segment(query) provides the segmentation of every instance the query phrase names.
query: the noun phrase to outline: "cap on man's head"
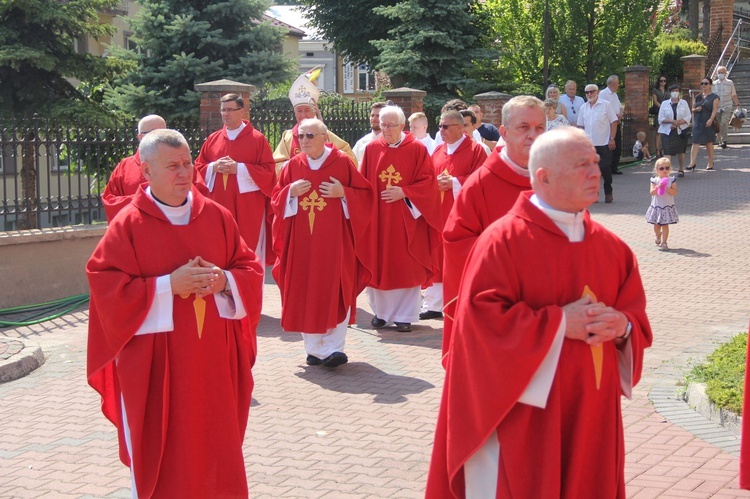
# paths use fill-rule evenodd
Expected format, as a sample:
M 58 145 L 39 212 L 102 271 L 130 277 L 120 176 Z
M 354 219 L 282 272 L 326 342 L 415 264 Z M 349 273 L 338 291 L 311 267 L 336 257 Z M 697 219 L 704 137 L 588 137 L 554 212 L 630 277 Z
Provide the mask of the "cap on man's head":
M 319 99 L 320 93 L 314 82 L 320 72 L 320 68 L 317 67 L 299 76 L 292 85 L 289 91 L 288 96 L 293 106 L 304 105 L 316 105 Z

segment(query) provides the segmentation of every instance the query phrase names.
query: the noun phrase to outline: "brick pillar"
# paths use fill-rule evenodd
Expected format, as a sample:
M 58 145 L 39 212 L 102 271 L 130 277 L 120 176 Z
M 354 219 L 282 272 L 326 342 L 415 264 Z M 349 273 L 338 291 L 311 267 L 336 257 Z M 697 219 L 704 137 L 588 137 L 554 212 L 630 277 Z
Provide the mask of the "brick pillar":
M 652 102 L 651 91 L 649 83 L 650 68 L 646 66 L 632 66 L 624 68 L 624 100 L 629 116 L 622 116 L 630 120 L 630 126 L 634 133 L 641 130 L 646 131 L 650 136 L 653 131 L 653 127 L 649 127 L 649 119 L 648 110 Z M 648 138 L 650 144 L 655 144 L 655 137 L 651 136 Z M 627 137 L 628 141 L 632 137 Z
M 705 78 L 707 56 L 695 54 L 681 57 L 683 64 L 683 81 L 681 90 L 683 91 L 683 96 L 687 95 L 684 91 L 691 90 L 696 93 L 701 91 L 700 84 L 701 79 Z M 690 98 L 686 100 L 690 103 Z
M 220 99 L 223 95 L 231 93 L 239 94 L 243 99 L 245 103 L 243 114 L 243 119 L 250 120 L 250 98 L 255 94 L 256 90 L 253 85 L 224 79 L 215 81 L 197 84 L 194 86 L 195 90 L 201 93 L 200 116 L 200 125 L 205 127 L 209 133 L 219 130 L 223 125 L 220 112 Z
M 385 99 L 402 108 L 403 111 L 407 120 L 410 115 L 416 112 L 423 112 L 423 102 L 427 92 L 420 90 L 403 87 L 382 92 Z M 408 126 L 408 120 L 406 124 Z
M 502 109 L 505 103 L 513 97 L 512 95 L 498 92 L 487 92 L 485 93 L 477 94 L 473 97 L 484 113 L 484 121 L 492 124 L 499 128 L 502 123 Z
M 710 5 L 709 39 L 717 31 L 720 24 L 722 25 L 722 33 L 720 42 L 719 55 L 724 48 L 732 33 L 733 29 L 733 16 L 734 0 L 711 0 Z M 730 44 L 729 51 L 733 50 Z

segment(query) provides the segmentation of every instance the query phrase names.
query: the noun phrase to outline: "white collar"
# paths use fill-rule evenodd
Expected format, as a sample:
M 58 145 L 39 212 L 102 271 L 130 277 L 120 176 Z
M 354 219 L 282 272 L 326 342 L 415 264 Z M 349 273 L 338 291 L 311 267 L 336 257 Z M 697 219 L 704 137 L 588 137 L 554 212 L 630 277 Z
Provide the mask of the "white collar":
M 314 159 L 306 155 L 309 165 L 312 170 L 319 170 L 325 162 L 332 152 L 332 148 L 324 146 L 324 151 L 322 155 L 318 158 Z
M 551 219 L 555 224 L 568 238 L 570 242 L 579 242 L 583 241 L 585 232 L 584 221 L 584 211 L 573 213 L 566 212 L 554 209 L 545 203 L 535 194 L 531 196 L 530 201 Z
M 461 138 L 456 141 L 455 142 L 450 144 L 446 144 L 446 151 L 448 155 L 452 155 L 462 143 L 466 137 L 466 135 L 462 135 Z
M 511 160 L 508 155 L 506 151 L 506 147 L 503 147 L 500 152 L 501 159 L 516 173 L 521 176 L 528 178 L 530 178 L 530 173 L 528 169 L 522 167 Z
M 192 192 L 188 192 L 187 202 L 179 206 L 175 207 L 165 204 L 154 197 L 154 196 L 149 185 L 146 189 L 147 195 L 154 201 L 156 205 L 173 225 L 187 225 L 190 218 L 192 202 Z
M 227 136 L 229 140 L 235 140 L 237 137 L 247 125 L 243 122 L 241 122 L 241 125 L 237 128 L 232 130 L 226 129 Z
M 399 140 L 394 144 L 389 144 L 387 145 L 391 148 L 395 148 L 399 147 L 405 138 L 406 136 L 404 132 L 402 130 Z

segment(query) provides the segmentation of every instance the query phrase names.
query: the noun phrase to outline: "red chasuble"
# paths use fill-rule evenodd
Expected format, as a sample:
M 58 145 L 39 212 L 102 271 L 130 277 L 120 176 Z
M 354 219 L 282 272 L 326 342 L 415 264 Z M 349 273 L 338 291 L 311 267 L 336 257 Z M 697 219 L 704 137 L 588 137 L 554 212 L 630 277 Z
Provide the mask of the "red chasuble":
M 247 497 L 247 485 L 242 450 L 253 384 L 250 371 L 256 331 L 248 329 L 248 322 L 256 323 L 260 314 L 262 274 L 258 259 L 242 240 L 231 216 L 226 210 L 194 190 L 189 225 L 173 226 L 142 188 L 110 225 L 86 266 L 91 292 L 87 372 L 89 384 L 101 394 L 103 414 L 118 428 L 121 461 L 131 465 L 124 438 L 121 399 L 125 404 L 132 444 L 132 465 L 139 497 Z M 174 331 L 134 336 L 144 321 L 154 297 L 156 277 L 170 273 L 197 255 L 232 273 L 248 315 L 244 320 L 230 320 L 219 317 L 213 295 L 206 296 L 203 303 L 195 303 L 196 295 L 174 296 Z
M 624 313 L 633 326 L 630 341 L 633 362 L 632 385 L 640 380 L 644 349 L 651 345 L 652 333 L 645 311 L 646 300 L 635 256 L 624 242 L 585 215 L 585 234 L 583 242 L 571 243 L 552 221 L 529 201 L 531 193 L 522 194 L 507 216 L 493 224 L 480 236 L 469 257 L 460 287 L 453 336 L 448 354 L 445 381 L 427 487 L 428 499 L 464 497 L 463 465 L 495 430 L 501 446 L 497 498 L 625 498 L 623 429 L 620 406 L 622 392 L 618 359 L 620 353 L 613 341 L 606 342 L 597 354 L 586 343 L 565 338 L 545 409 L 517 402 L 549 351 L 563 316 L 562 306 L 581 298 L 589 290 L 597 300 Z
M 368 144 L 360 169 L 365 178 L 375 187 L 376 196 L 370 211 L 371 218 L 372 250 L 376 256 L 372 279 L 368 285 L 376 289 L 387 290 L 420 286 L 428 281 L 438 270 L 438 250 L 441 240 L 440 229 L 442 225 L 441 221 L 439 192 L 432 162 L 426 147 L 407 133 L 398 148 L 389 147 L 383 136 Z M 408 198 L 390 204 L 382 200 L 381 194 L 388 185 L 401 187 Z M 421 216 L 415 220 L 408 207 L 407 200 L 421 212 Z
M 442 143 L 437 147 L 432 155 L 433 164 L 436 176 L 446 172 L 457 179 L 463 187 L 469 176 L 488 159 L 483 147 L 464 134 L 464 139 L 454 153 L 450 155 L 447 152 L 447 144 Z M 444 226 L 454 204 L 453 189 L 445 191 L 440 191 L 442 222 Z M 443 249 L 441 244 L 439 252 L 439 265 L 442 270 L 443 263 Z M 433 277 L 432 282 L 442 282 L 442 272 Z
M 260 190 L 241 194 L 238 189 L 237 176 L 233 174 L 216 174 L 213 190 L 209 197 L 228 209 L 234 216 L 243 238 L 249 247 L 255 251 L 258 244 L 263 215 L 268 217 L 267 231 L 270 250 L 270 228 L 271 224 L 270 205 L 270 197 L 276 182 L 275 165 L 270 146 L 263 134 L 253 128 L 249 121 L 243 120 L 245 127 L 234 140 L 228 140 L 226 127 L 210 135 L 202 147 L 199 156 L 194 162 L 205 179 L 208 164 L 228 155 L 236 162 L 245 164 L 252 179 Z M 274 259 L 272 253 L 267 251 L 267 263 L 272 263 Z M 226 176 L 226 187 L 224 182 Z
M 482 166 L 466 180 L 445 223 L 443 235 L 444 243 L 443 277 L 444 309 L 443 356 L 447 353 L 451 335 L 455 310 L 455 302 L 462 273 L 470 251 L 480 234 L 493 222 L 507 213 L 514 204 L 520 192 L 531 189 L 530 179 L 518 174 L 500 158 L 499 149 L 495 149 Z
M 335 148 L 318 171 L 310 168 L 304 152 L 292 158 L 282 171 L 271 201 L 275 214 L 274 231 L 274 251 L 278 257 L 273 270 L 274 277 L 280 288 L 282 300 L 281 326 L 286 331 L 323 334 L 345 320 L 347 312 L 351 310 L 353 316 L 357 297 L 372 276 L 369 268 L 373 259 L 366 238 L 374 194 L 371 186 L 355 167 L 350 158 Z M 298 214 L 284 219 L 284 214 L 291 184 L 301 178 L 312 183 L 312 189 L 298 198 Z M 344 187 L 349 219 L 344 216 L 341 198 L 323 198 L 319 189 L 321 182 L 331 182 L 330 177 L 337 179 Z
M 750 417 L 744 417 L 742 422 L 741 431 L 741 443 L 739 465 L 739 487 L 743 489 L 750 489 Z M 744 384 L 743 415 L 750 415 L 750 385 L 750 376 L 746 375 L 750 372 L 750 340 L 748 343 L 748 350 L 746 356 L 746 374 Z
M 131 202 L 140 185 L 148 183 L 142 173 L 139 153 L 137 150 L 134 155 L 123 159 L 115 168 L 112 172 L 102 197 L 102 201 L 104 206 L 108 222 L 111 222 L 116 214 Z M 208 192 L 202 178 L 197 169 L 194 169 L 194 173 L 193 182 L 205 196 Z

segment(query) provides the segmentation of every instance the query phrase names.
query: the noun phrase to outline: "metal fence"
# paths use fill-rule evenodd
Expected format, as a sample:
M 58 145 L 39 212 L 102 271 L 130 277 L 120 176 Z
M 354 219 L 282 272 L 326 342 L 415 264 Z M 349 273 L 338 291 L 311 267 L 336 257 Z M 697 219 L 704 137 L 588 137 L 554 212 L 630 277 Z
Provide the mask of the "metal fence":
M 117 121 L 111 123 L 58 121 L 38 116 L 30 118 L 0 118 L 0 231 L 55 227 L 96 222 L 106 220 L 100 197 L 113 169 L 122 158 L 133 155 L 137 147 L 137 120 Z M 324 120 L 329 128 L 352 145 L 360 137 L 369 131 L 369 103 L 339 102 L 321 108 Z M 264 134 L 273 148 L 277 145 L 284 130 L 292 127 L 295 122 L 293 111 L 288 103 L 252 102 L 252 125 Z M 195 158 L 210 131 L 198 122 L 169 122 L 169 126 L 184 134 Z

